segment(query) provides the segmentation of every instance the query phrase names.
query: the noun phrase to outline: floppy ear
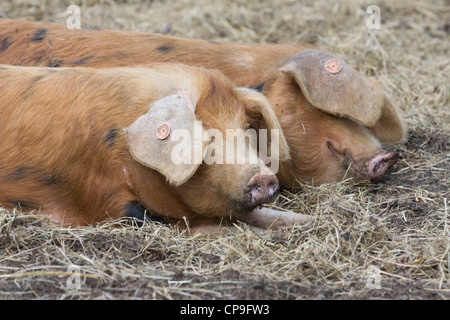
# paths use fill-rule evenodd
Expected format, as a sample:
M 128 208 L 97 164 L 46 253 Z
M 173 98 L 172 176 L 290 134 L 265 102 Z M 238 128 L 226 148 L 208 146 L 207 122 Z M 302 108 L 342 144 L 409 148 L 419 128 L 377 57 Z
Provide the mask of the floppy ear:
M 369 129 L 376 138 L 383 144 L 405 142 L 407 135 L 406 125 L 405 127 L 403 120 L 389 99 L 385 95 L 382 105 L 382 110 L 381 115 L 377 122 L 371 127 Z
M 203 137 L 204 130 L 202 126 L 196 122 L 195 110 L 197 102 L 192 100 L 186 92 L 179 92 L 176 94 L 167 96 L 155 102 L 147 113 L 141 116 L 132 124 L 124 130 L 129 149 L 134 159 L 142 164 L 155 170 L 165 176 L 170 184 L 178 186 L 184 183 L 194 174 L 201 163 L 203 158 L 203 151 L 205 143 L 203 141 L 199 150 L 198 139 Z M 174 150 L 183 150 L 183 157 L 188 157 L 180 161 L 180 156 Z M 172 139 L 174 136 L 181 137 L 181 141 Z M 195 152 L 202 152 L 196 155 Z
M 307 100 L 315 107 L 323 111 L 336 116 L 347 118 L 369 129 L 373 128 L 372 133 L 383 142 L 397 142 L 403 139 L 405 130 L 396 110 L 378 87 L 339 59 L 321 51 L 315 50 L 305 50 L 297 55 L 280 70 L 294 78 L 300 87 Z
M 268 137 L 272 129 L 278 130 L 279 142 L 279 161 L 290 160 L 290 152 L 289 147 L 281 127 L 268 99 L 262 94 L 254 90 L 246 88 L 237 88 L 236 90 L 246 102 L 246 112 L 253 121 L 255 129 L 268 129 Z M 257 125 L 256 122 L 260 122 Z

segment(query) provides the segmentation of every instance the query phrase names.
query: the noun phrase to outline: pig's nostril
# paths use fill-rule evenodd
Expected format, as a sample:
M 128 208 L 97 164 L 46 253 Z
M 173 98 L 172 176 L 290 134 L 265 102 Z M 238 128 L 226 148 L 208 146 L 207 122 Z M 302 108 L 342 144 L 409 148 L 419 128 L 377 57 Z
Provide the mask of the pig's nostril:
M 270 183 L 269 184 L 267 188 L 269 196 L 272 196 L 277 193 L 279 188 L 278 184 L 272 182 Z
M 398 157 L 398 153 L 388 153 L 390 154 L 379 155 L 372 159 L 369 164 L 369 169 L 368 173 L 371 180 L 376 181 L 380 180 L 383 176 L 393 165 L 397 161 Z
M 273 175 L 256 175 L 248 187 L 249 189 L 248 195 L 248 199 L 249 205 L 254 206 L 260 204 L 269 202 L 273 200 L 273 196 L 278 192 L 279 186 L 277 178 Z
M 262 188 L 258 183 L 251 188 L 251 195 L 253 200 L 256 199 L 258 199 L 262 197 Z

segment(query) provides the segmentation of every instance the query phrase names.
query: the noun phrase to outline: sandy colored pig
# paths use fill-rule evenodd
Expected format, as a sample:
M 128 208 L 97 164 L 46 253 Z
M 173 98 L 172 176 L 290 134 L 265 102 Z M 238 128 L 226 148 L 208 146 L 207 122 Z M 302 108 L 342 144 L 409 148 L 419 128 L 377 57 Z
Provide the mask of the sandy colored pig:
M 258 116 L 266 128 L 281 131 L 264 96 L 247 89 L 234 88 L 231 82 L 218 71 L 173 64 L 158 64 L 148 68 L 60 68 L 0 66 L 0 185 L 0 202 L 5 208 L 26 211 L 36 210 L 39 214 L 50 216 L 53 221 L 64 226 L 95 224 L 109 218 L 115 219 L 127 216 L 142 219 L 146 213 L 157 219 L 199 227 L 224 219 L 245 219 L 257 207 L 274 199 L 279 187 L 277 178 L 257 156 L 257 163 L 229 164 L 205 163 L 203 158 L 210 145 L 208 133 L 212 129 L 226 137 L 226 130 L 239 130 L 251 127 L 253 122 L 249 115 Z M 181 145 L 193 149 L 198 140 L 174 140 L 170 137 L 180 130 L 192 135 L 195 128 L 200 131 L 200 161 L 175 163 L 173 150 Z M 280 158 L 289 157 L 287 145 L 281 137 Z M 250 154 L 258 152 L 250 147 L 245 152 Z M 216 155 L 227 149 L 215 149 Z
M 57 67 L 65 66 L 72 67 L 85 66 L 101 68 L 105 67 L 141 65 L 156 62 L 179 62 L 191 65 L 218 69 L 238 85 L 253 88 L 263 93 L 269 100 L 283 130 L 291 151 L 291 159 L 281 163 L 278 177 L 282 185 L 289 187 L 297 187 L 301 181 L 316 184 L 339 181 L 344 178 L 352 177 L 357 180 L 379 181 L 397 160 L 398 154 L 384 151 L 381 145 L 402 142 L 405 138 L 405 128 L 397 111 L 389 99 L 376 84 L 350 67 L 343 61 L 327 53 L 302 46 L 290 45 L 246 45 L 230 43 L 218 43 L 201 40 L 187 39 L 148 33 L 107 31 L 69 30 L 62 26 L 3 19 L 0 22 L 0 63 Z

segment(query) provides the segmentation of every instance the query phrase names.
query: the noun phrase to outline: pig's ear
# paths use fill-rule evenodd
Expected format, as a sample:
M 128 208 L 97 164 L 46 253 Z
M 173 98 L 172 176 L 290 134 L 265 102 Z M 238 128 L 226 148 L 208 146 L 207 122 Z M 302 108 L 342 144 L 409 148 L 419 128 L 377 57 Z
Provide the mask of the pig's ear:
M 127 143 L 131 154 L 135 160 L 144 165 L 155 170 L 164 175 L 170 184 L 178 186 L 186 182 L 196 171 L 202 161 L 202 154 L 196 156 L 194 153 L 199 149 L 194 134 L 195 130 L 200 130 L 200 139 L 204 130 L 199 122 L 196 122 L 195 110 L 197 102 L 192 99 L 187 92 L 179 92 L 176 94 L 167 96 L 153 103 L 149 111 L 145 114 L 141 116 L 133 123 L 129 127 L 124 129 Z M 204 149 L 200 147 L 200 153 Z
M 289 63 L 282 67 L 281 71 L 294 77 L 306 98 L 313 106 L 323 111 L 336 116 L 347 118 L 369 129 L 375 128 L 372 132 L 382 142 L 394 142 L 401 141 L 405 135 L 403 125 L 397 112 L 380 89 L 366 78 L 339 59 L 321 51 L 315 50 L 305 50 L 294 57 Z M 389 131 L 389 134 L 385 134 L 385 130 Z
M 262 94 L 256 91 L 246 88 L 236 88 L 237 91 L 245 102 L 246 112 L 251 120 L 254 122 L 253 125 L 254 129 L 268 129 L 268 137 L 270 137 L 271 129 L 277 130 L 279 141 L 279 161 L 290 160 L 290 152 L 289 147 L 281 127 L 268 99 Z
M 382 144 L 386 144 L 404 142 L 407 136 L 407 131 L 402 118 L 399 113 L 388 98 L 384 96 L 381 115 L 377 122 L 371 127 L 368 128 L 372 133 Z

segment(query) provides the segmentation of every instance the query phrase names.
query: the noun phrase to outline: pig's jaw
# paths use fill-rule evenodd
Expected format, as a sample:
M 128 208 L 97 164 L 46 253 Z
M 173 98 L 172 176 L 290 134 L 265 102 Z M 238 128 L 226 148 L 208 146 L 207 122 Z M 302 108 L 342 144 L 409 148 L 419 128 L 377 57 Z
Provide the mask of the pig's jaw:
M 279 189 L 278 185 L 273 184 L 269 185 L 265 188 L 258 184 L 251 187 L 247 187 L 244 194 L 244 198 L 243 207 L 253 209 L 265 203 L 270 202 L 274 200 L 277 194 Z
M 272 183 L 272 179 L 270 179 L 266 186 L 263 186 L 258 183 L 253 185 L 248 185 L 244 192 L 243 199 L 239 200 L 233 200 L 231 207 L 229 210 L 229 216 L 234 218 L 241 219 L 245 218 L 250 212 L 266 203 L 272 202 L 276 197 L 279 191 L 279 187 L 278 183 Z

